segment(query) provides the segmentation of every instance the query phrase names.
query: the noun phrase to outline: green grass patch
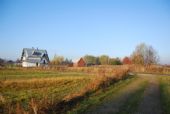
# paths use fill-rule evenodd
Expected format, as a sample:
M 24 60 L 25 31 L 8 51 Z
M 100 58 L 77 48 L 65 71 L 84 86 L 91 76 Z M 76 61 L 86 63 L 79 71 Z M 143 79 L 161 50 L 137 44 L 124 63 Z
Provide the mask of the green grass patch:
M 140 102 L 142 99 L 144 92 L 145 89 L 148 83 L 146 80 L 144 83 L 143 82 L 141 86 L 140 84 L 140 88 L 131 95 L 130 98 L 127 99 L 127 100 L 120 109 L 118 113 L 115 114 L 134 114 L 132 113 L 136 112 Z
M 112 94 L 115 93 L 124 87 L 137 79 L 137 77 L 130 77 L 124 80 L 122 80 L 112 85 L 105 90 L 100 90 L 92 94 L 86 99 L 79 103 L 77 105 L 74 109 L 66 113 L 71 114 L 80 114 L 88 112 L 86 111 L 88 110 L 99 105 L 105 103 L 103 102 L 108 102 L 109 100 L 114 98 L 117 94 Z
M 4 70 L 0 70 L 0 114 L 2 109 L 7 105 L 11 106 L 15 106 L 17 102 L 21 104 L 23 108 L 27 109 L 29 105 L 30 100 L 33 98 L 38 101 L 40 101 L 44 99 L 48 99 L 46 100 L 52 102 L 57 102 L 61 100 L 66 96 L 69 94 L 72 94 L 77 92 L 84 88 L 91 80 L 93 78 L 92 75 L 84 74 L 86 73 L 76 72 L 64 72 L 49 70 L 45 70 L 23 69 L 25 70 L 17 69 L 6 69 Z
M 161 93 L 160 91 L 161 95 L 161 104 L 162 102 L 163 110 L 164 114 L 170 114 L 170 77 L 168 76 L 160 76 L 160 89 Z
M 41 70 L 29 70 L 31 69 L 25 70 L 19 69 L 15 70 L 11 70 L 7 69 L 8 70 L 0 70 L 0 80 L 7 80 L 11 79 L 11 80 L 15 79 L 19 80 L 17 79 L 25 79 L 38 78 L 42 78 L 57 77 L 79 77 L 83 76 L 81 77 L 87 76 L 85 77 L 91 76 L 93 75 L 86 74 L 88 73 L 78 72 L 64 72 L 58 71 L 48 70 L 50 71 L 46 70 L 42 71 L 44 70 L 39 71 Z
M 127 69 L 120 69 L 116 70 L 116 71 L 112 69 L 111 71 L 114 75 L 111 74 L 107 77 L 102 77 L 104 75 L 97 72 L 90 72 L 93 69 L 89 69 L 89 73 L 82 71 L 62 70 L 54 70 L 48 69 L 50 70 L 38 69 L 27 69 L 19 68 L 17 69 L 0 69 L 0 113 L 3 112 L 1 113 L 9 112 L 9 110 L 12 110 L 12 114 L 15 111 L 29 111 L 29 113 L 33 113 L 31 112 L 35 107 L 39 108 L 37 112 L 40 111 L 47 111 L 47 112 L 51 110 L 50 107 L 59 103 L 70 97 L 70 101 L 74 100 L 74 94 L 76 98 L 76 93 L 82 93 L 87 91 L 87 93 L 89 92 L 91 97 L 90 98 L 89 103 L 90 105 L 92 100 L 97 104 L 106 97 L 110 94 L 112 94 L 108 92 L 105 94 L 99 94 L 102 93 L 106 93 L 104 92 L 113 88 L 107 87 L 110 85 L 111 81 L 117 82 L 117 80 L 121 80 L 125 75 L 126 77 Z M 114 84 L 115 88 L 114 90 L 116 91 L 116 85 L 126 84 L 124 80 Z M 98 84 L 103 86 L 103 88 L 97 88 Z M 130 78 L 125 80 L 127 80 L 127 82 L 131 80 L 133 78 Z M 101 77 L 100 77 L 98 78 L 102 80 L 98 80 L 97 81 L 99 73 Z M 91 92 L 94 88 L 96 92 Z M 80 100 L 81 104 L 86 104 L 81 102 L 83 100 Z M 47 108 L 47 110 L 43 110 L 43 108 Z M 96 95 L 100 97 L 97 98 L 95 97 Z M 67 104 L 64 104 L 64 109 Z M 79 100 L 77 100 L 77 101 L 79 105 Z M 110 71 L 107 71 L 107 75 L 108 73 Z M 90 95 L 87 95 L 87 99 L 88 97 Z M 68 108 L 70 106 L 68 103 Z

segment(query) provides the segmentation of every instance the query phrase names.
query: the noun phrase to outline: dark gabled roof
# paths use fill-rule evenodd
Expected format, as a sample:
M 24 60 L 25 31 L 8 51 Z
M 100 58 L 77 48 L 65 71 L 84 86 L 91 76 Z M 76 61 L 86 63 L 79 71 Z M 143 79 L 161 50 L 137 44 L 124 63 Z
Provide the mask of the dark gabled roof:
M 23 50 L 22 57 L 25 56 L 26 58 L 26 60 L 25 61 L 33 63 L 38 62 L 40 62 L 42 57 L 45 56 L 49 62 L 49 60 L 48 55 L 46 50 L 37 49 L 33 48 L 24 48 Z
M 32 48 L 24 48 L 23 50 L 25 53 L 26 54 L 27 52 L 28 56 L 37 57 L 41 57 L 45 54 L 47 54 L 47 51 L 45 50 L 36 49 Z

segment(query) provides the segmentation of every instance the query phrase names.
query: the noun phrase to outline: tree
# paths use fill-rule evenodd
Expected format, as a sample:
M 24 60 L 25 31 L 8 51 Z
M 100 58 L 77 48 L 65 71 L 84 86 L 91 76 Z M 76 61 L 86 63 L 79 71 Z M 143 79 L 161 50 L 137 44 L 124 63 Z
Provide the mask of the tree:
M 61 65 L 63 63 L 64 59 L 64 57 L 62 56 L 58 56 L 56 54 L 51 62 L 52 64 L 57 65 Z
M 95 65 L 97 60 L 97 58 L 95 56 L 91 55 L 86 55 L 82 58 L 85 60 L 87 65 Z
M 5 60 L 1 58 L 0 59 L 0 66 L 4 66 L 5 64 Z
M 124 63 L 122 64 L 131 64 L 132 62 L 130 58 L 128 57 L 124 57 L 122 62 Z
M 145 63 L 148 65 L 155 64 L 157 64 L 159 60 L 159 57 L 156 51 L 152 46 L 148 46 L 147 55 L 146 54 L 146 59 Z
M 62 63 L 62 65 L 69 65 L 73 64 L 72 60 L 69 60 L 67 57 Z
M 120 58 L 117 57 L 115 63 L 116 61 L 116 65 L 122 65 L 122 63 L 120 59 Z
M 142 55 L 134 53 L 133 53 L 131 58 L 132 62 L 132 63 L 137 64 L 145 65 L 144 64 L 144 60 L 142 56 Z
M 99 62 L 100 60 L 101 65 L 108 65 L 109 63 L 109 56 L 105 55 L 103 55 L 99 57 Z
M 96 65 L 100 65 L 101 64 L 99 58 L 100 57 L 96 57 Z
M 17 58 L 15 62 L 17 63 L 21 63 L 21 59 Z
M 82 58 L 86 61 L 87 65 L 99 65 L 100 64 L 99 57 L 96 57 L 92 55 L 86 55 Z
M 157 64 L 157 63 L 159 59 L 159 57 L 155 49 L 151 46 L 144 44 L 146 43 L 142 43 L 138 45 L 133 53 L 131 57 L 133 63 L 136 64 L 149 65 L 153 64 Z
M 109 64 L 112 65 L 121 65 L 122 64 L 120 59 L 118 58 L 114 59 L 116 58 L 110 58 L 109 60 Z

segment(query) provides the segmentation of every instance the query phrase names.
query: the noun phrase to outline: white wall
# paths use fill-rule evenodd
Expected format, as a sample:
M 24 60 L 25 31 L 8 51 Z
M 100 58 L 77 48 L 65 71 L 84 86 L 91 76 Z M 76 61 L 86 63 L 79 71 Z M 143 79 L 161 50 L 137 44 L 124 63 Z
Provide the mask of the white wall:
M 37 67 L 36 63 L 23 62 L 22 61 L 22 66 L 25 67 Z M 43 65 L 45 65 L 43 63 L 45 59 L 45 63 L 47 64 L 48 62 L 44 57 L 41 61 L 41 62 L 38 63 L 38 66 Z
M 22 62 L 22 66 L 25 67 L 36 67 L 36 63 L 34 63 Z

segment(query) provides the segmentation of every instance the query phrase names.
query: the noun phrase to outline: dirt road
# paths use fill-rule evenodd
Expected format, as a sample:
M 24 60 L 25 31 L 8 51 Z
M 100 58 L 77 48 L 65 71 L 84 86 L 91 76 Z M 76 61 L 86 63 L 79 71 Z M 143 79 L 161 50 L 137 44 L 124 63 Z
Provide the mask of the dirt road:
M 105 102 L 102 104 L 91 109 L 87 110 L 87 114 L 122 114 L 119 112 L 123 112 L 120 110 L 124 109 L 121 107 L 126 107 L 126 104 L 128 109 L 129 106 L 128 105 L 133 105 L 131 104 L 127 104 L 127 103 L 128 100 L 132 98 L 133 98 L 134 93 L 138 92 L 144 84 L 145 83 L 147 82 L 146 87 L 145 85 L 142 94 L 142 96 L 138 102 L 137 104 L 139 105 L 133 107 L 135 107 L 135 108 L 133 113 L 132 112 L 127 110 L 124 114 L 158 114 L 162 114 L 162 111 L 160 103 L 160 97 L 159 82 L 157 78 L 157 76 L 149 74 L 143 74 L 138 76 L 140 77 L 117 92 L 112 94 L 115 96 L 107 102 Z
M 162 114 L 162 112 L 160 100 L 160 93 L 159 82 L 156 76 L 150 74 L 146 75 L 146 74 L 144 75 L 140 75 L 141 77 L 143 76 L 147 76 L 148 78 L 149 83 L 146 89 L 145 89 L 143 98 L 138 108 L 138 110 L 136 114 Z

